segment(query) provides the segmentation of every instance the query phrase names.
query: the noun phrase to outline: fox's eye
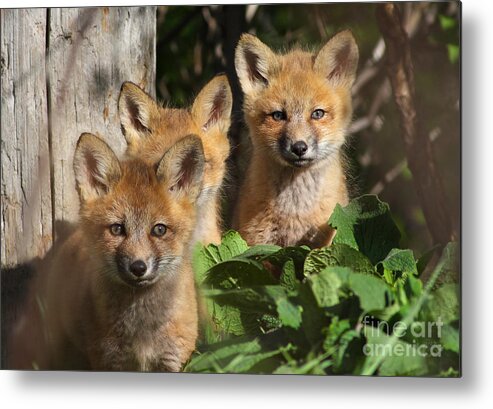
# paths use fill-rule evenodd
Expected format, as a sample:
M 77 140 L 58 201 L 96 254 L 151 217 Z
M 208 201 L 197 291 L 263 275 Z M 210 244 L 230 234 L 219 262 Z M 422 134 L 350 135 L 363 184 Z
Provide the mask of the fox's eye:
M 163 224 L 156 224 L 152 229 L 151 234 L 154 236 L 159 237 L 163 236 L 166 232 L 167 231 L 167 227 Z
M 111 234 L 115 236 L 120 236 L 125 234 L 125 230 L 124 225 L 120 224 L 112 224 L 109 229 L 110 229 Z
M 317 109 L 312 112 L 311 117 L 312 119 L 316 119 L 316 120 L 320 119 L 325 116 L 325 111 L 321 109 Z
M 281 111 L 274 111 L 271 115 L 274 120 L 277 121 L 285 120 L 286 119 L 286 115 L 285 112 Z

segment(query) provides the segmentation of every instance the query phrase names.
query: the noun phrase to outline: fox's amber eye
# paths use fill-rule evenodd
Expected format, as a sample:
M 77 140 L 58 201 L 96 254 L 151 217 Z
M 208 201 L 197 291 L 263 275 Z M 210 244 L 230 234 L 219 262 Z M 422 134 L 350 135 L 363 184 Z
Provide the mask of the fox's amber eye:
M 120 224 L 112 224 L 109 229 L 110 229 L 111 234 L 115 236 L 120 236 L 125 234 L 125 230 L 124 225 Z
M 286 119 L 286 115 L 285 112 L 281 111 L 274 111 L 271 115 L 274 120 L 277 121 L 281 121 Z
M 316 119 L 316 120 L 320 119 L 325 116 L 325 111 L 321 109 L 317 109 L 312 112 L 311 117 L 312 119 Z
M 159 237 L 163 236 L 166 232 L 167 231 L 167 227 L 163 224 L 156 224 L 152 229 L 151 234 L 154 236 Z

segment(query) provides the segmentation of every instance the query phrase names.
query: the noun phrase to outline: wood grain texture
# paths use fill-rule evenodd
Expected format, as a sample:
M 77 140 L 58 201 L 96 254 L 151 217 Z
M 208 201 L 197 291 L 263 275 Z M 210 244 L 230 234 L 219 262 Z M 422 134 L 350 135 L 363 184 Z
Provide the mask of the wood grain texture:
M 46 76 L 45 67 L 46 9 L 27 9 L 9 10 L 3 9 L 1 13 L 1 104 L 0 108 L 1 126 L 1 262 L 2 266 L 9 266 L 25 262 L 36 256 L 42 256 L 49 247 L 52 240 L 52 218 L 49 153 Z
M 117 100 L 121 84 L 125 81 L 132 81 L 146 89 L 153 88 L 149 85 L 155 83 L 155 52 L 156 14 L 155 7 L 105 8 L 74 8 L 51 9 L 49 17 L 49 49 L 48 72 L 50 119 L 50 132 L 52 144 L 54 207 L 55 220 L 71 221 L 76 218 L 78 210 L 78 199 L 74 184 L 72 161 L 76 142 L 82 132 L 89 132 L 101 135 L 118 154 L 124 151 L 124 139 L 121 133 L 117 107 Z
M 123 81 L 133 81 L 154 95 L 155 73 L 156 7 L 105 7 L 101 8 L 80 8 L 1 10 L 0 42 L 1 46 L 1 217 L 1 266 L 14 266 L 42 256 L 52 244 L 56 222 L 76 220 L 79 203 L 74 184 L 73 157 L 76 141 L 82 132 L 91 132 L 103 136 L 119 155 L 124 151 L 124 139 L 121 133 L 116 101 Z

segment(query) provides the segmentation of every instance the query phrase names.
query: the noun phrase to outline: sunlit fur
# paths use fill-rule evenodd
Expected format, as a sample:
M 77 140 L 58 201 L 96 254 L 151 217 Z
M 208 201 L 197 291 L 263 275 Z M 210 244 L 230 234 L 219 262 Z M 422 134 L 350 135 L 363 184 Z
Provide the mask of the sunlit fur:
M 181 138 L 189 134 L 197 135 L 202 139 L 206 164 L 203 188 L 198 200 L 201 208 L 194 239 L 203 243 L 219 243 L 221 238 L 220 205 L 220 191 L 226 172 L 226 161 L 230 152 L 230 146 L 227 134 L 230 124 L 230 117 L 232 105 L 232 97 L 229 84 L 225 75 L 220 75 L 211 80 L 199 93 L 190 107 L 185 109 L 170 108 L 158 105 L 155 101 L 136 85 L 128 82 L 123 84 L 119 100 L 119 109 L 122 128 L 128 144 L 127 153 L 129 157 L 139 158 L 150 164 L 157 162 L 167 148 Z
M 80 219 L 71 236 L 55 249 L 44 262 L 28 296 L 28 303 L 12 334 L 10 368 L 121 370 L 154 371 L 179 371 L 194 349 L 198 331 L 197 304 L 190 258 L 193 231 L 196 223 L 196 198 L 200 191 L 203 174 L 203 153 L 200 140 L 196 137 L 184 138 L 164 156 L 157 168 L 135 159 L 119 162 L 109 147 L 96 136 L 86 134 L 82 136 L 77 147 L 74 163 L 77 185 L 81 199 Z M 121 263 L 122 256 L 124 260 L 144 260 L 149 268 L 142 277 L 133 277 L 125 263 Z M 167 232 L 158 238 L 150 233 L 157 222 L 167 226 Z M 113 235 L 110 228 L 115 222 L 125 227 L 125 235 Z M 192 160 L 180 162 L 183 158 Z M 188 180 L 181 180 L 184 174 Z
M 352 116 L 351 95 L 351 86 L 354 80 L 358 56 L 358 50 L 351 33 L 346 31 L 333 37 L 317 55 L 298 49 L 282 54 L 276 54 L 253 35 L 243 35 L 237 47 L 235 63 L 244 94 L 244 113 L 252 144 L 252 156 L 240 194 L 235 222 L 242 236 L 250 243 L 273 243 L 286 246 L 291 245 L 306 244 L 317 247 L 329 244 L 334 234 L 326 223 L 337 203 L 346 204 L 348 200 L 346 182 L 340 150 L 345 141 L 346 132 Z M 288 148 L 297 141 L 304 141 L 308 148 L 302 159 L 295 157 Z M 311 114 L 321 108 L 325 113 L 321 119 L 312 119 Z M 284 120 L 275 120 L 272 113 L 279 110 L 285 114 Z

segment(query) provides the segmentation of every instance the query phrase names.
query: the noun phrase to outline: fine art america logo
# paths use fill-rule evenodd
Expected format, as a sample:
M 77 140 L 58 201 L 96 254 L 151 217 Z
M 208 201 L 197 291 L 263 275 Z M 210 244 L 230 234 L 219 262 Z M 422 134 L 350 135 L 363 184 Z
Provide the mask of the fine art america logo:
M 434 322 L 413 322 L 411 325 L 399 320 L 392 325 L 384 321 L 380 321 L 375 326 L 375 317 L 366 316 L 362 322 L 365 327 L 365 334 L 368 341 L 363 348 L 363 353 L 367 356 L 377 357 L 382 356 L 411 357 L 441 357 L 443 347 L 436 341 L 442 337 L 442 327 L 444 324 L 440 317 Z M 412 341 L 403 341 L 403 338 L 408 338 L 410 336 Z

